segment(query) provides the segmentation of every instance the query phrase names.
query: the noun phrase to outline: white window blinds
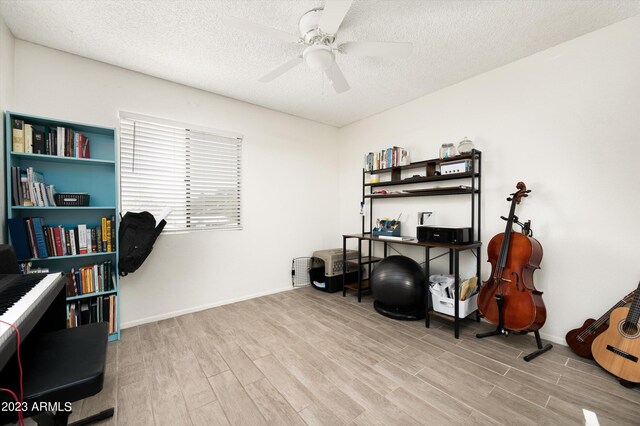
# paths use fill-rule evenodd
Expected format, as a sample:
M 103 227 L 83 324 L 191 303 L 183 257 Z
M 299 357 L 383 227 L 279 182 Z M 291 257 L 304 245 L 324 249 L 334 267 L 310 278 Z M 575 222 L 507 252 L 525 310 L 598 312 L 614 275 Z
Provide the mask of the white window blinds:
M 120 113 L 120 187 L 122 211 L 148 211 L 157 216 L 166 206 L 172 208 L 164 232 L 182 232 L 194 230 L 225 229 L 241 229 L 241 156 L 242 136 L 208 129 L 197 129 L 192 126 L 130 113 Z

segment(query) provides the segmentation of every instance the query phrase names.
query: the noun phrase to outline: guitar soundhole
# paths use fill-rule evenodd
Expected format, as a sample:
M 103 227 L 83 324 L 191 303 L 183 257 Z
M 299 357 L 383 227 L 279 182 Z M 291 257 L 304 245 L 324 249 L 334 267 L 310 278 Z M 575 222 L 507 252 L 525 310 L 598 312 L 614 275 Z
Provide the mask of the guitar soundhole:
M 632 338 L 638 337 L 639 334 L 640 336 L 638 324 L 630 323 L 632 322 L 623 321 L 624 322 L 621 322 L 619 328 L 622 334 L 626 335 L 627 337 Z

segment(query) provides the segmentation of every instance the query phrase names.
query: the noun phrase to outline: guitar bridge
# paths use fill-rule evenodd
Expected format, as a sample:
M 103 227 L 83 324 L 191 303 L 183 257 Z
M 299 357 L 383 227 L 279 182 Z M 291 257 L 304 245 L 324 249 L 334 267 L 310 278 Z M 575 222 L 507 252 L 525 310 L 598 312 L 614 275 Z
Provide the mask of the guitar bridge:
M 607 345 L 606 349 L 614 353 L 615 354 L 632 361 L 637 363 L 638 361 L 638 357 L 616 348 L 610 345 Z

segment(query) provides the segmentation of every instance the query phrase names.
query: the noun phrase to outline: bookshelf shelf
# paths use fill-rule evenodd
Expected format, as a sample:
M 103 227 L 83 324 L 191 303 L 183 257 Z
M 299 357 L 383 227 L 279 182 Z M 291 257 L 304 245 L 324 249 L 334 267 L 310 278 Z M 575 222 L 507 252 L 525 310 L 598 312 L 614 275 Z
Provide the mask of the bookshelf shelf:
M 114 206 L 50 206 L 46 207 L 38 206 L 11 206 L 11 210 L 109 210 L 113 211 L 117 208 Z
M 451 180 L 462 179 L 471 177 L 480 177 L 479 176 L 478 172 L 473 175 L 470 173 L 457 173 L 459 174 L 445 175 L 440 175 L 424 177 L 411 177 L 396 181 L 385 181 L 374 183 L 365 183 L 364 185 L 365 187 L 369 186 L 373 187 L 382 186 L 386 186 L 403 185 L 415 183 L 429 182 Z
M 83 158 L 67 157 L 63 157 L 45 154 L 19 153 L 11 152 L 11 156 L 15 158 L 21 158 L 34 160 L 51 162 L 68 163 L 81 163 L 90 164 L 96 166 L 103 165 L 108 167 L 109 166 L 113 167 L 115 165 L 115 161 L 111 160 L 105 160 L 89 158 L 90 159 Z
M 477 194 L 480 192 L 476 189 L 477 190 L 467 189 L 454 189 L 426 189 L 422 191 L 408 192 L 402 193 L 380 194 L 365 195 L 364 199 L 365 198 L 381 199 L 386 198 L 418 197 L 431 196 L 454 195 Z
M 116 290 L 109 290 L 111 291 L 94 292 L 76 296 L 67 297 L 67 301 L 70 301 L 84 299 L 97 296 L 108 295 L 116 293 Z
M 92 322 L 112 317 L 114 328 L 109 335 L 109 341 L 120 339 L 119 311 L 120 299 L 118 268 L 118 226 L 116 148 L 116 129 L 12 112 L 5 112 L 5 197 L 7 208 L 7 234 L 10 243 L 15 247 L 22 242 L 24 250 L 17 256 L 24 258 L 20 262 L 33 268 L 48 268 L 50 272 L 63 272 L 76 279 L 68 281 L 67 302 L 67 316 L 75 311 L 79 323 Z M 49 186 L 53 186 L 56 193 L 90 194 L 90 206 L 41 206 Z M 79 235 L 85 233 L 89 245 L 102 244 L 100 231 L 110 220 L 114 224 L 109 237 L 113 251 L 101 251 L 83 254 L 68 254 L 79 250 Z M 109 290 L 75 295 L 73 280 L 80 287 L 80 278 L 85 283 L 93 281 L 93 288 L 108 288 Z M 21 206 L 22 198 L 40 198 L 39 206 Z M 18 141 L 22 135 L 24 144 L 18 143 L 14 151 L 14 125 L 22 122 L 22 130 L 17 129 Z M 38 189 L 27 176 L 26 169 L 35 172 L 34 182 L 45 182 Z M 30 139 L 34 150 L 39 149 L 41 153 L 26 152 Z M 47 257 L 34 257 L 35 250 L 48 253 Z M 56 150 L 64 149 L 66 156 L 54 155 Z M 66 254 L 52 257 L 51 253 L 62 253 Z M 91 158 L 79 158 L 75 155 L 86 155 Z M 75 239 L 75 251 L 70 247 Z M 26 195 L 31 187 L 35 191 Z M 76 238 L 69 238 L 72 232 Z M 73 268 L 75 275 L 69 274 Z
M 20 262 L 33 261 L 49 261 L 62 260 L 82 258 L 98 257 L 114 255 L 118 252 L 97 252 L 99 253 L 82 254 L 59 256 L 51 256 L 44 258 L 32 258 L 24 260 L 20 260 Z

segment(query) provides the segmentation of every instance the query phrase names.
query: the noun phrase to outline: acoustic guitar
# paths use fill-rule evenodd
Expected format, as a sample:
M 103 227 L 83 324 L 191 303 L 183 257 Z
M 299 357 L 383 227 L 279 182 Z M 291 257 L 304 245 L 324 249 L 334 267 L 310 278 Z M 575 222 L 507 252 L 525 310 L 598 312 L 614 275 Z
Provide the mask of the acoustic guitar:
M 566 334 L 565 338 L 568 345 L 573 352 L 582 357 L 593 359 L 591 348 L 593 340 L 607 329 L 607 325 L 611 312 L 615 309 L 623 306 L 633 300 L 636 290 L 634 290 L 622 299 L 597 320 L 591 318 L 587 319 L 581 327 L 571 330 Z
M 635 383 L 640 383 L 640 282 L 636 294 L 630 307 L 620 307 L 612 311 L 609 322 L 609 328 L 594 340 L 592 346 L 592 353 L 596 362 L 603 368 L 624 381 Z

